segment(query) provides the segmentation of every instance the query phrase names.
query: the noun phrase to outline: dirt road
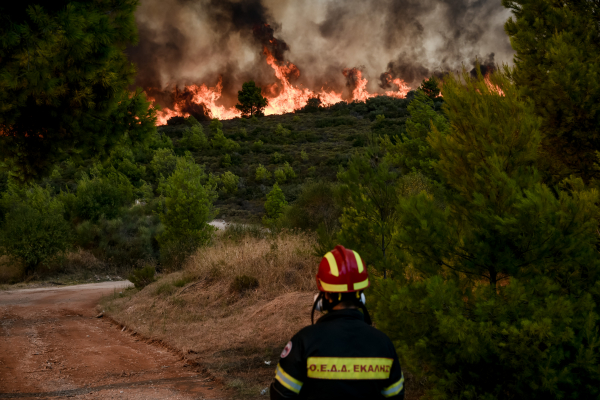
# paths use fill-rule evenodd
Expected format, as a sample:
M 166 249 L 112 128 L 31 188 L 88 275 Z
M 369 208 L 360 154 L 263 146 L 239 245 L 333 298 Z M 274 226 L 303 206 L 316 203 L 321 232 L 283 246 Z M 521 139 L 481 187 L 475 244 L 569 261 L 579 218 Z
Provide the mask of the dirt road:
M 0 293 L 0 398 L 56 398 L 69 397 L 83 399 L 111 398 L 120 399 L 224 399 L 233 396 L 194 367 L 186 364 L 174 353 L 160 346 L 149 344 L 139 340 L 103 318 L 95 318 L 97 313 L 95 307 L 102 295 L 108 295 L 128 284 L 124 281 L 46 289 L 27 289 Z

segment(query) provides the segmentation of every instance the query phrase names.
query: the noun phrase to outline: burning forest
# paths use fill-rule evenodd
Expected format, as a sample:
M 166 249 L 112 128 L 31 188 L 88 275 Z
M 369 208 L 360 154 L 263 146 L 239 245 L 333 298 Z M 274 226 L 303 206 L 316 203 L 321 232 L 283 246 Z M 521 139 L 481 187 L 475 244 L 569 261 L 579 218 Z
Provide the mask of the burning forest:
M 139 45 L 129 49 L 129 58 L 139 66 L 135 85 L 144 89 L 151 100 L 160 107 L 157 124 L 165 124 L 170 117 L 192 115 L 197 119 L 231 119 L 241 115 L 235 107 L 237 92 L 245 81 L 254 80 L 262 89 L 262 95 L 269 101 L 264 115 L 289 113 L 304 107 L 310 98 L 318 98 L 322 106 L 329 106 L 342 101 L 348 102 L 361 101 L 380 95 L 403 98 L 425 78 L 472 63 L 477 58 L 490 63 L 508 61 L 513 54 L 506 37 L 501 31 L 507 13 L 494 1 L 483 1 L 474 6 L 466 0 L 417 2 L 369 1 L 326 1 L 310 6 L 304 2 L 283 1 L 275 3 L 262 0 L 234 1 L 203 0 L 194 4 L 177 0 L 162 1 L 146 0 L 136 14 L 140 35 Z M 370 9 L 377 9 L 384 13 L 370 14 Z M 435 17 L 435 26 L 429 23 Z

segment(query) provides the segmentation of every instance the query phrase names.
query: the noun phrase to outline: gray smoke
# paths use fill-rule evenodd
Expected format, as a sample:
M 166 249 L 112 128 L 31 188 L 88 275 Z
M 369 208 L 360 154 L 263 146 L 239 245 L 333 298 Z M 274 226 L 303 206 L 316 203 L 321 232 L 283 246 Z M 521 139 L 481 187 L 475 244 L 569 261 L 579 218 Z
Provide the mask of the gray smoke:
M 359 67 L 369 82 L 368 90 L 374 92 L 389 88 L 392 79 L 401 78 L 414 88 L 426 77 L 446 71 L 458 70 L 464 65 L 471 68 L 475 59 L 511 63 L 513 52 L 503 26 L 510 13 L 496 0 L 193 0 L 143 0 L 136 14 L 139 30 L 139 44 L 129 50 L 130 59 L 138 65 L 136 85 L 144 88 L 163 105 L 171 105 L 173 87 L 204 83 L 213 87 L 221 76 L 224 84 L 223 104 L 232 106 L 243 81 L 253 79 L 262 87 L 277 81 L 263 54 L 264 45 L 281 62 L 289 61 L 298 66 L 301 75 L 293 83 L 315 90 L 325 87 L 348 94 L 347 81 L 342 72 L 345 68 Z

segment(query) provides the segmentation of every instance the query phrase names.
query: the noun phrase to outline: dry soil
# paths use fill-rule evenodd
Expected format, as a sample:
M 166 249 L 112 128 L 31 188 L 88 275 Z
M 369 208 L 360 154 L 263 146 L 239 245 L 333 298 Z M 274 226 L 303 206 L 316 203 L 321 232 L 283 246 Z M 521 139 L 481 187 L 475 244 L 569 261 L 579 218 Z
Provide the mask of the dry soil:
M 159 345 L 147 343 L 104 318 L 96 318 L 98 312 L 95 307 L 102 296 L 118 291 L 127 285 L 128 281 L 122 281 L 54 288 L 28 289 L 0 292 L 0 398 L 59 398 L 68 397 L 86 399 L 108 398 L 123 399 L 223 399 L 232 397 L 224 387 L 192 365 L 188 365 L 175 353 Z

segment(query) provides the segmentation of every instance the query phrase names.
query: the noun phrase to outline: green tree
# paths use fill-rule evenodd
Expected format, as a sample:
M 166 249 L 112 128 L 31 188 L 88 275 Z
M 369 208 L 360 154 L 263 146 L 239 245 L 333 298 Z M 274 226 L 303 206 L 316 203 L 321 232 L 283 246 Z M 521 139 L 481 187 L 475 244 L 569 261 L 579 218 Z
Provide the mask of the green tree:
M 254 81 L 248 81 L 243 84 L 241 91 L 238 91 L 238 100 L 239 104 L 236 104 L 236 108 L 242 112 L 242 116 L 251 117 L 258 115 L 259 116 L 263 115 L 264 108 L 267 106 L 268 102 L 266 98 L 262 96 L 260 87 L 257 87 Z
M 283 183 L 286 181 L 287 177 L 283 168 L 276 168 L 276 169 L 274 172 L 275 179 L 277 182 L 278 183 Z
M 194 151 L 198 151 L 202 149 L 208 148 L 208 141 L 203 131 L 202 127 L 198 122 L 183 131 L 183 136 L 179 144 L 185 149 Z
M 71 230 L 70 226 L 63 216 L 65 211 L 63 205 L 57 198 L 53 198 L 49 190 L 36 185 L 20 188 L 11 183 L 8 191 L 4 193 L 1 200 L 4 217 L 0 227 L 0 255 L 5 255 L 17 262 L 22 262 L 25 267 L 25 275 L 32 275 L 40 264 L 47 263 L 65 254 L 69 247 L 71 239 Z
M 423 80 L 419 88 L 424 94 L 432 100 L 437 100 L 439 97 L 440 91 L 436 77 L 432 76 L 427 80 Z
M 21 3 L 0 6 L 0 122 L 0 159 L 8 165 L 12 173 L 26 180 L 50 172 L 54 162 L 70 153 L 77 157 L 104 156 L 125 137 L 132 142 L 142 142 L 155 128 L 155 112 L 141 91 L 129 92 L 135 71 L 125 54 L 125 48 L 135 42 L 137 37 L 134 12 L 138 4 L 136 0 L 92 2 L 72 2 L 61 0 L 53 2 L 44 2 L 44 6 Z
M 514 58 L 515 67 L 511 75 L 518 87 L 534 101 L 536 114 L 542 118 L 543 147 L 544 153 L 539 165 L 552 182 L 557 182 L 573 172 L 588 182 L 593 178 L 598 179 L 600 171 L 596 154 L 600 149 L 600 54 L 600 26 L 599 22 L 600 4 L 596 1 L 569 0 L 562 2 L 546 0 L 503 0 L 503 5 L 512 11 L 514 16 L 504 25 L 516 54 Z
M 77 183 L 77 187 L 76 196 L 74 204 L 74 212 L 75 216 L 81 219 L 86 220 L 98 221 L 102 216 L 107 219 L 112 219 L 118 216 L 120 212 L 120 208 L 133 202 L 135 195 L 135 189 L 127 177 L 112 168 L 104 171 L 92 171 L 94 177 L 90 178 L 85 174 Z
M 161 247 L 161 256 L 163 263 L 172 268 L 180 267 L 184 259 L 199 246 L 205 245 L 211 240 L 214 228 L 207 224 L 218 211 L 212 206 L 217 197 L 216 190 L 216 184 L 209 180 L 202 167 L 185 158 L 178 158 L 174 172 L 160 183 L 159 190 L 164 199 L 164 204 L 159 213 L 160 220 L 164 226 L 164 230 L 157 238 Z
M 259 164 L 256 170 L 255 177 L 256 181 L 266 181 L 270 179 L 271 179 L 271 174 L 265 167 L 260 164 Z
M 156 151 L 149 165 L 150 170 L 153 172 L 157 180 L 161 177 L 165 178 L 170 176 L 176 168 L 177 160 L 177 156 L 174 154 L 172 149 L 164 148 Z
M 287 205 L 284 194 L 277 183 L 275 183 L 271 191 L 267 195 L 265 206 L 265 214 L 263 217 L 263 223 L 268 226 L 274 227 L 279 221 L 282 216 Z
M 390 262 L 389 249 L 393 242 L 397 219 L 396 202 L 398 195 L 398 175 L 392 168 L 387 157 L 381 158 L 370 148 L 365 154 L 356 153 L 352 158 L 347 170 L 338 174 L 338 180 L 343 184 L 342 190 L 348 201 L 340 219 L 341 227 L 338 237 L 343 244 L 360 252 L 365 259 L 386 277 Z
M 420 172 L 432 180 L 437 180 L 437 174 L 433 166 L 438 156 L 431 148 L 431 146 L 427 139 L 429 134 L 433 126 L 440 132 L 447 132 L 449 128 L 448 122 L 444 116 L 437 113 L 434 109 L 433 101 L 421 91 L 417 91 L 415 97 L 409 104 L 408 109 L 410 116 L 406 122 L 406 133 L 401 135 L 401 140 L 393 143 L 390 137 L 384 137 L 383 144 L 388 151 L 391 162 L 395 165 L 405 174 L 412 172 Z
M 221 175 L 220 178 L 224 191 L 229 194 L 234 194 L 237 192 L 240 178 L 234 174 L 230 171 L 227 171 Z
M 539 119 L 534 115 L 532 103 L 524 98 L 505 75 L 496 73 L 486 78 L 470 79 L 468 72 L 463 72 L 462 83 L 451 77 L 446 78 L 442 91 L 451 128 L 448 133 L 433 129 L 427 140 L 438 157 L 434 167 L 446 191 L 442 204 L 427 192 L 399 199 L 395 248 L 398 260 L 390 280 L 376 282 L 376 318 L 378 326 L 389 334 L 397 347 L 406 368 L 419 375 L 426 371 L 430 386 L 427 397 L 441 399 L 493 399 L 522 398 L 533 399 L 596 398 L 600 393 L 598 314 L 599 260 L 595 247 L 597 191 L 586 189 L 581 179 L 571 178 L 552 190 L 542 183 L 536 166 L 541 139 Z
M 278 124 L 274 132 L 276 136 L 287 136 L 290 134 L 290 130 L 285 128 L 280 124 Z

